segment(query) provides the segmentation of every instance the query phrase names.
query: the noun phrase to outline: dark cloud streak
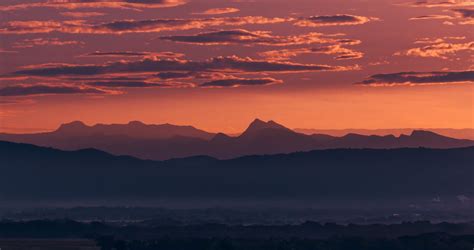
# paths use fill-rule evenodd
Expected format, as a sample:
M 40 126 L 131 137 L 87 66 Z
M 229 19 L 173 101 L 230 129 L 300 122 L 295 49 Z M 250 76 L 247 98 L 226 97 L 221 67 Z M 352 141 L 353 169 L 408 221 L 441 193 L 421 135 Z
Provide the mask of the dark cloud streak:
M 363 81 L 355 84 L 363 85 L 378 86 L 408 85 L 426 85 L 441 84 L 464 83 L 474 83 L 474 71 L 450 71 L 446 72 L 440 71 L 435 71 L 433 72 L 403 72 L 387 74 L 378 74 L 370 76 L 369 78 Z
M 37 85 L 17 85 L 5 87 L 0 89 L 0 96 L 8 97 L 9 96 L 25 96 L 36 95 L 59 94 L 108 94 L 109 92 L 99 89 L 95 88 L 75 87 L 77 86 L 59 85 L 35 84 Z
M 282 81 L 281 80 L 277 80 L 273 78 L 256 78 L 252 79 L 242 78 L 231 78 L 229 79 L 222 79 L 214 80 L 207 82 L 204 83 L 199 86 L 204 87 L 214 87 L 218 88 L 229 87 L 252 86 L 263 86 L 277 84 L 282 83 Z
M 359 16 L 346 14 L 339 14 L 335 15 L 329 15 L 311 16 L 307 18 L 300 18 L 294 25 L 305 27 L 334 26 L 355 25 L 359 25 L 367 23 L 373 21 L 379 20 L 378 18 L 372 17 Z
M 195 61 L 172 59 L 154 59 L 148 58 L 137 61 L 123 61 L 115 62 L 99 65 L 41 65 L 14 72 L 10 75 L 17 76 L 26 76 L 49 77 L 73 75 L 77 75 L 88 76 L 123 73 L 148 73 L 171 72 L 231 72 L 235 73 L 258 72 L 290 73 L 297 72 L 339 71 L 348 70 L 353 70 L 355 67 L 349 67 L 309 64 L 303 64 L 287 62 L 256 60 L 249 58 L 241 58 L 234 55 L 229 57 L 217 57 L 204 61 Z

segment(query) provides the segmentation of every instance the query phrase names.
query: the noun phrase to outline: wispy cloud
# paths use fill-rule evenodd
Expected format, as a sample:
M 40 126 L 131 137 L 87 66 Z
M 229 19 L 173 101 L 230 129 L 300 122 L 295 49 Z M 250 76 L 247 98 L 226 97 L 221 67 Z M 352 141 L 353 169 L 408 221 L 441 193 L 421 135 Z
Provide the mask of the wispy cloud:
M 112 1 L 106 0 L 107 1 L 101 0 L 45 0 L 32 3 L 27 3 L 8 5 L 0 4 L 0 11 L 9 11 L 33 8 L 46 7 L 51 8 L 70 9 L 93 8 L 108 8 L 131 9 L 159 8 L 169 7 L 173 7 L 185 4 L 187 2 L 183 0 L 110 0 Z
M 387 74 L 379 74 L 373 75 L 363 81 L 355 84 L 361 85 L 376 86 L 384 86 L 407 85 L 411 86 L 422 85 L 454 84 L 457 83 L 474 83 L 474 71 L 436 71 L 434 72 L 403 72 Z
M 436 15 L 426 15 L 410 18 L 410 20 L 418 21 L 419 20 L 445 20 L 444 24 L 453 25 L 456 23 L 462 25 L 473 25 L 474 23 L 474 9 L 467 9 L 459 8 L 457 9 L 451 9 L 450 11 L 454 13 L 453 15 L 440 14 Z
M 283 83 L 283 81 L 272 78 L 266 77 L 268 78 L 242 78 L 232 77 L 234 78 L 220 79 L 214 80 L 206 82 L 200 85 L 201 87 L 220 88 L 231 87 L 252 86 L 264 86 Z
M 179 58 L 184 57 L 184 54 L 180 53 L 170 52 L 153 52 L 131 51 L 115 51 L 107 52 L 98 51 L 90 53 L 83 55 L 80 56 L 83 57 L 146 57 L 167 58 Z
M 124 60 L 99 64 L 85 64 L 81 65 L 67 64 L 53 64 L 31 65 L 0 77 L 13 81 L 23 81 L 30 80 L 49 83 L 42 85 L 16 85 L 3 90 L 3 95 L 34 95 L 42 93 L 58 94 L 75 93 L 90 93 L 107 94 L 111 93 L 118 94 L 114 89 L 142 88 L 178 88 L 211 87 L 217 88 L 247 86 L 263 86 L 282 83 L 282 81 L 267 76 L 269 74 L 358 70 L 359 66 L 334 66 L 318 64 L 304 64 L 285 61 L 267 60 L 259 60 L 246 57 L 230 56 L 226 57 L 217 57 L 202 61 L 193 61 L 184 59 L 170 58 L 145 57 L 140 60 Z M 242 75 L 257 76 L 253 78 L 243 78 Z M 68 86 L 56 84 L 67 81 Z
M 219 15 L 224 14 L 235 13 L 241 11 L 237 8 L 214 8 L 201 12 L 197 12 L 192 14 L 201 15 Z
M 18 85 L 8 86 L 0 89 L 0 96 L 8 97 L 11 96 L 25 96 L 38 95 L 61 94 L 111 94 L 112 92 L 107 91 L 96 88 L 82 87 L 70 85 L 60 85 L 38 84 L 32 85 Z
M 114 62 L 98 65 L 71 65 L 67 64 L 39 65 L 31 66 L 25 69 L 14 72 L 9 76 L 29 76 L 48 77 L 74 75 L 83 75 L 88 76 L 119 73 L 147 73 L 170 72 L 231 72 L 235 73 L 256 72 L 290 73 L 297 72 L 339 71 L 348 70 L 354 70 L 355 67 L 334 66 L 313 64 L 304 64 L 263 60 L 257 60 L 249 58 L 242 58 L 235 56 L 217 57 L 204 61 L 193 61 L 181 59 L 166 59 L 148 58 L 137 61 L 122 61 Z
M 418 41 L 414 43 L 421 43 L 428 44 L 424 46 L 408 49 L 408 50 L 395 53 L 395 55 L 401 55 L 417 57 L 426 57 L 446 59 L 461 52 L 474 52 L 474 42 L 456 43 L 448 41 L 446 40 L 459 40 L 459 37 L 448 37 L 446 38 L 441 38 L 430 40 L 424 39 Z
M 343 47 L 343 46 L 339 44 L 337 45 L 333 45 L 325 46 L 310 48 L 301 48 L 289 49 L 275 50 L 267 51 L 259 53 L 259 55 L 269 59 L 278 60 L 287 60 L 293 57 L 299 56 L 305 54 L 318 54 L 335 55 L 334 59 L 339 60 L 343 60 L 358 59 L 363 57 L 364 53 L 362 52 Z
M 259 16 L 246 16 L 244 17 L 232 17 L 181 19 L 158 19 L 136 20 L 124 20 L 95 24 L 91 24 L 81 20 L 73 20 L 60 22 L 52 20 L 48 21 L 11 21 L 4 24 L 0 27 L 0 34 L 26 34 L 59 32 L 63 33 L 82 34 L 114 34 L 137 33 L 146 33 L 181 30 L 200 29 L 208 27 L 237 26 L 256 24 L 270 24 L 286 22 L 293 19 L 283 18 L 270 18 Z
M 99 12 L 61 12 L 60 14 L 63 16 L 75 18 L 82 18 L 93 17 L 106 15 L 105 13 Z
M 466 18 L 474 18 L 474 9 L 454 9 L 453 11 L 459 14 L 461 17 Z
M 456 7 L 474 6 L 474 2 L 471 0 L 419 0 L 412 2 L 407 2 L 400 5 L 403 5 L 413 7 L 418 7 L 435 8 Z
M 18 51 L 7 50 L 0 48 L 0 54 L 5 54 L 18 53 Z
M 80 41 L 70 40 L 62 40 L 58 38 L 35 38 L 33 39 L 25 39 L 14 43 L 13 46 L 15 48 L 30 48 L 38 46 L 58 46 L 77 45 L 84 45 L 84 42 Z
M 327 43 L 335 41 L 334 35 L 327 35 L 314 32 L 300 35 L 288 36 L 278 36 L 274 35 L 269 31 L 249 31 L 242 29 L 238 29 L 234 30 L 230 30 L 211 32 L 200 33 L 195 35 L 181 36 L 164 36 L 159 39 L 183 43 L 187 43 L 201 45 L 217 45 L 240 44 L 249 46 L 254 45 L 281 46 L 299 45 L 319 43 Z
M 408 19 L 410 20 L 450 20 L 455 19 L 455 17 L 447 15 L 422 15 L 424 16 L 419 16 Z
M 357 25 L 365 24 L 371 21 L 376 21 L 380 18 L 373 17 L 369 17 L 353 15 L 345 14 L 338 14 L 336 15 L 327 15 L 311 16 L 307 18 L 301 18 L 294 24 L 298 26 L 309 27 L 334 26 Z
M 114 81 L 99 81 L 85 82 L 86 85 L 91 86 L 97 87 L 116 88 L 175 88 L 190 87 L 194 87 L 194 84 L 181 82 L 160 82 L 138 81 L 123 81 L 116 80 Z
M 456 13 L 457 17 L 461 19 L 459 22 L 459 24 L 464 25 L 474 25 L 474 9 L 454 9 L 453 11 Z

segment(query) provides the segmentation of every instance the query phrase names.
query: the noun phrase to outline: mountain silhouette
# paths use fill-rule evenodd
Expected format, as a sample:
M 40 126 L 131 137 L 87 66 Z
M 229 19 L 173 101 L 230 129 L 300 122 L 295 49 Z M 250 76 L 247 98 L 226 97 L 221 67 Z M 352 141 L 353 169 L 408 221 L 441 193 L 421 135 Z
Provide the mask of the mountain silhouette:
M 429 131 L 445 136 L 458 139 L 465 139 L 474 140 L 474 129 L 470 128 L 459 129 L 447 128 L 431 128 L 427 129 L 411 128 L 375 129 L 307 129 L 297 128 L 293 131 L 309 135 L 316 134 L 326 134 L 339 137 L 351 133 L 365 135 L 380 135 L 378 136 L 393 135 L 398 136 L 402 134 L 410 134 L 416 130 L 420 130 Z
M 252 122 L 250 124 L 246 130 L 239 136 L 244 137 L 255 135 L 259 133 L 263 130 L 279 130 L 287 132 L 292 132 L 291 130 L 271 120 L 272 121 L 265 122 L 257 118 Z
M 179 136 L 196 138 L 207 139 L 213 138 L 214 134 L 189 126 L 181 126 L 168 124 L 152 125 L 148 125 L 138 121 L 132 121 L 127 124 L 97 124 L 93 126 L 88 126 L 80 121 L 75 121 L 70 123 L 62 124 L 53 134 L 72 137 L 73 136 L 92 136 L 96 135 L 117 136 L 125 136 L 133 138 L 152 139 L 164 139 Z
M 314 134 L 310 135 L 299 133 L 273 121 L 266 122 L 256 118 L 241 135 L 231 136 L 221 133 L 214 134 L 203 131 L 190 126 L 178 126 L 169 124 L 155 125 L 148 125 L 135 121 L 125 124 L 117 124 L 88 126 L 78 121 L 62 125 L 55 131 L 47 133 L 31 134 L 0 134 L 0 140 L 32 144 L 66 150 L 74 150 L 86 148 L 94 148 L 118 155 L 128 155 L 144 159 L 160 160 L 205 155 L 221 159 L 225 159 L 248 155 L 260 155 L 309 151 L 317 149 L 352 148 L 371 148 L 375 149 L 408 148 L 424 147 L 429 148 L 453 148 L 474 146 L 474 141 L 450 138 L 428 131 L 416 130 L 407 136 L 403 134 L 397 137 L 392 135 L 381 136 L 373 135 L 369 136 L 351 133 L 340 137 L 321 134 Z
M 60 200 L 67 201 L 106 200 L 189 199 L 289 199 L 297 200 L 314 199 L 319 201 L 334 200 L 351 201 L 355 199 L 390 199 L 400 201 L 430 200 L 434 197 L 450 197 L 455 200 L 457 195 L 472 197 L 474 188 L 472 177 L 474 173 L 474 147 L 450 149 L 405 148 L 401 149 L 335 149 L 285 154 L 258 156 L 248 156 L 226 160 L 220 160 L 206 156 L 200 156 L 162 161 L 148 161 L 126 156 L 116 156 L 94 149 L 87 149 L 76 151 L 65 151 L 31 145 L 0 141 L 0 200 L 47 200 L 51 201 Z

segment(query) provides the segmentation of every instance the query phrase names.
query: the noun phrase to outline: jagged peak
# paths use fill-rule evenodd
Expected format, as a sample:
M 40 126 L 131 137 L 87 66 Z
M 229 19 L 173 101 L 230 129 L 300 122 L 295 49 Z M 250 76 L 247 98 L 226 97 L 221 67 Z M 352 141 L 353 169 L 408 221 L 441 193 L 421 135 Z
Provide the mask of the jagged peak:
M 282 125 L 275 122 L 276 121 L 271 120 L 267 122 L 264 121 L 260 119 L 257 118 L 253 120 L 243 134 L 264 129 L 279 129 L 290 130 Z
M 266 122 L 258 118 L 256 118 L 249 124 L 249 128 L 251 126 L 255 126 L 267 124 Z

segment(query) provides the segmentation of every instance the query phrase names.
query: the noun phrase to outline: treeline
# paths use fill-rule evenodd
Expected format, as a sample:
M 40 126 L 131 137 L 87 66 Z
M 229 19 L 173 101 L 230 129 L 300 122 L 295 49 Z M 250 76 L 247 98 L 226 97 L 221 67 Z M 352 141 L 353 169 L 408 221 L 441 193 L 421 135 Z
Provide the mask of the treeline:
M 83 223 L 69 220 L 41 220 L 37 221 L 0 221 L 0 238 L 98 238 L 106 236 L 121 240 L 131 241 L 136 240 L 181 239 L 208 239 L 213 238 L 228 239 L 290 239 L 294 238 L 307 239 L 328 239 L 333 237 L 379 239 L 377 238 L 393 239 L 404 236 L 413 236 L 441 232 L 453 235 L 474 235 L 474 225 L 467 223 L 462 224 L 444 223 L 435 224 L 424 221 L 386 225 L 382 224 L 362 225 L 349 224 L 343 225 L 328 223 L 322 224 L 314 222 L 308 222 L 298 225 L 236 225 L 212 224 L 162 226 L 158 225 L 138 223 L 117 223 L 113 224 L 100 222 Z
M 306 239 L 218 239 L 169 239 L 133 241 L 114 240 L 111 238 L 101 238 L 97 239 L 98 245 L 104 250 L 429 250 L 469 250 L 474 248 L 474 235 L 464 236 L 455 236 L 444 233 L 432 233 L 415 236 L 407 236 L 394 239 L 376 239 L 354 238 L 333 238 L 324 240 Z
M 322 224 L 314 222 L 308 222 L 298 225 L 255 225 L 243 226 L 216 224 L 161 226 L 146 225 L 139 223 L 118 223 L 114 224 L 99 222 L 84 223 L 70 220 L 40 220 L 38 221 L 0 221 L 0 238 L 15 239 L 75 239 L 79 238 L 94 240 L 101 249 L 106 250 L 274 250 L 423 250 L 469 250 L 474 249 L 474 225 L 467 223 L 461 224 L 441 223 L 435 224 L 425 221 L 387 225 L 380 224 L 366 225 L 341 225 L 328 223 Z

